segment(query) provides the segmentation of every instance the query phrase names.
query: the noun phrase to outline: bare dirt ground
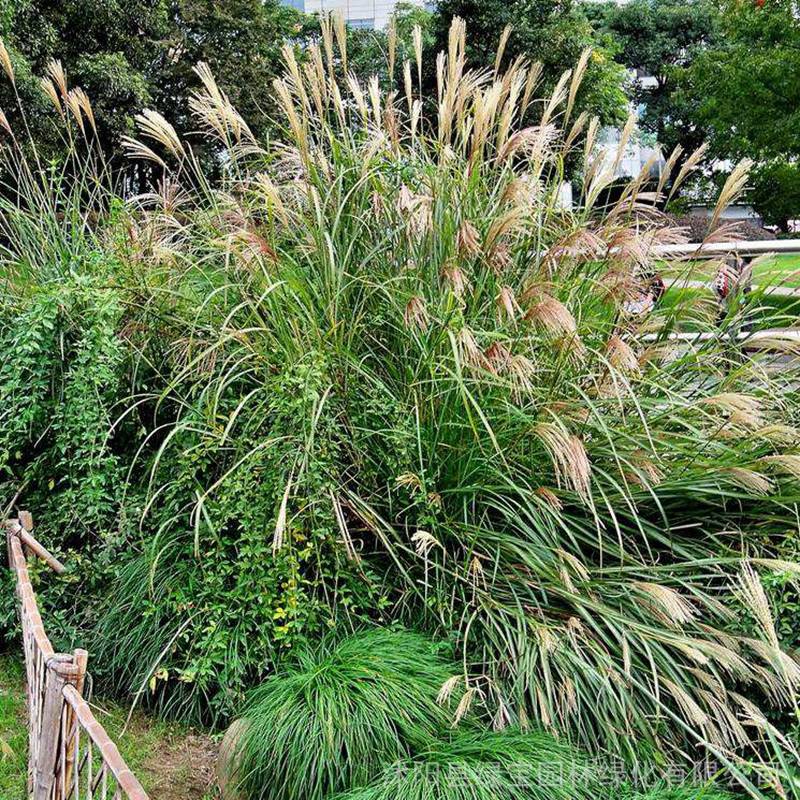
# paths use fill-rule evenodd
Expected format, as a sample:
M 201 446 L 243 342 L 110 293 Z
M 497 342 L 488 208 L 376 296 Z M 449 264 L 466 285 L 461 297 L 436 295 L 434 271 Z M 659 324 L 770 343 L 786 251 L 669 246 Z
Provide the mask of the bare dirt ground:
M 115 702 L 96 698 L 91 704 L 98 719 L 118 746 L 121 753 L 153 800 L 218 800 L 214 771 L 218 749 L 217 738 L 181 725 L 153 718 L 140 711 L 135 712 L 126 728 L 128 707 Z M 0 655 L 0 799 L 5 800 L 26 800 L 27 747 L 23 671 L 15 654 Z

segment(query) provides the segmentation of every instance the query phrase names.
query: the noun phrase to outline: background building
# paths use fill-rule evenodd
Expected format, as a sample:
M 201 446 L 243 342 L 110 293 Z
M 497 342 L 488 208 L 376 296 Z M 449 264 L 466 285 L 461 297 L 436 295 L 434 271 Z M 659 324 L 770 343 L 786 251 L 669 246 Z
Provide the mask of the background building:
M 650 162 L 650 173 L 655 178 L 659 177 L 665 161 L 660 147 L 652 135 L 643 134 L 637 126 L 627 143 L 622 154 L 619 153 L 622 129 L 610 127 L 604 128 L 599 139 L 598 155 L 610 166 L 616 163 L 615 178 L 629 178 L 638 176 L 644 166 Z M 652 85 L 656 79 L 646 75 L 640 75 L 630 69 L 630 80 L 646 87 Z M 631 103 L 630 110 L 641 116 L 642 108 Z
M 343 13 L 348 24 L 353 27 L 371 29 L 381 29 L 386 26 L 399 0 L 287 0 L 288 4 L 307 13 L 313 13 L 337 11 Z M 430 0 L 404 0 L 414 4 L 429 7 L 434 6 Z

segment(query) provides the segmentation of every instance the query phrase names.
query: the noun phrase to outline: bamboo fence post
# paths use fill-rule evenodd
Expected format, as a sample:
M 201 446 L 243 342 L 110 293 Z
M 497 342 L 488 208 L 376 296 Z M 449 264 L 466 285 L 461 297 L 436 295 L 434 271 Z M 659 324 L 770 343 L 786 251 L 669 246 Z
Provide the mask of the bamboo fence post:
M 18 514 L 18 522 L 22 529 L 30 534 L 33 532 L 33 523 L 32 514 L 28 511 L 20 510 Z M 26 557 L 30 557 L 30 548 L 20 535 L 23 545 L 23 549 Z
M 28 557 L 32 554 L 38 557 L 47 563 L 54 572 L 59 575 L 63 574 L 66 570 L 65 566 L 57 559 L 32 536 L 23 528 L 19 528 L 17 534 L 24 546 Z
M 4 523 L 6 537 L 7 557 L 7 562 L 10 570 L 14 571 L 13 557 L 11 547 L 11 538 L 14 534 L 14 532 L 17 522 L 15 519 L 7 519 Z
M 71 655 L 55 653 L 44 628 L 29 575 L 27 557 L 30 553 L 41 558 L 57 572 L 63 572 L 65 567 L 28 532 L 32 526 L 31 514 L 20 512 L 20 517 L 0 521 L 0 532 L 5 526 L 9 565 L 15 576 L 26 673 L 26 705 L 28 712 L 28 800 L 108 800 L 108 791 L 114 791 L 113 800 L 149 800 L 146 793 L 83 698 L 87 673 L 88 653 L 76 648 Z M 85 732 L 86 740 L 81 752 L 81 738 Z M 94 752 L 98 754 L 99 762 L 93 765 Z
M 20 511 L 16 533 L 22 543 L 24 552 L 27 557 L 34 555 L 45 561 L 55 573 L 61 575 L 67 570 L 64 565 L 34 538 L 32 534 L 33 524 L 32 515 L 26 511 Z
M 83 697 L 83 689 L 84 687 L 88 664 L 88 652 L 83 649 L 75 649 L 73 655 L 73 660 L 78 669 L 77 681 L 75 685 L 78 692 Z
M 78 729 L 78 721 L 71 707 L 68 704 L 65 710 L 64 745 L 65 763 L 63 777 L 63 782 L 65 790 L 71 785 L 75 758 L 75 741 Z M 88 652 L 83 649 L 76 649 L 73 654 L 73 662 L 77 669 L 76 678 L 74 685 L 79 695 L 83 698 L 83 693 L 88 662 Z
M 63 690 L 66 685 L 75 685 L 79 669 L 70 656 L 56 656 L 48 660 L 46 671 L 46 681 L 37 762 L 34 766 L 34 784 L 32 800 L 49 800 L 56 772 L 60 740 L 62 714 L 64 706 Z

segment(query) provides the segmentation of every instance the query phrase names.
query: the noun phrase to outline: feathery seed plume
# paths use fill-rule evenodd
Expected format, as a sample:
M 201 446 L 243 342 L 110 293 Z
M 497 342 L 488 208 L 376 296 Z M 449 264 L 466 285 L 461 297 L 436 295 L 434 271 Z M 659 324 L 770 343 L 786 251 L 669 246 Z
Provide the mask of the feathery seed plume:
M 559 425 L 552 423 L 540 423 L 534 427 L 534 432 L 543 444 L 550 455 L 559 487 L 564 484 L 578 493 L 584 500 L 588 499 L 590 492 L 591 465 L 583 443 L 577 436 L 570 434 Z
M 773 482 L 767 477 L 762 474 L 751 469 L 739 467 L 730 467 L 722 470 L 723 475 L 734 485 L 739 487 L 754 495 L 768 495 L 774 488 Z
M 534 493 L 538 496 L 548 505 L 556 511 L 559 511 L 563 509 L 563 504 L 556 494 L 550 489 L 546 487 L 538 487 Z
M 509 321 L 514 322 L 522 311 L 510 286 L 504 284 L 501 288 L 496 298 L 496 302 L 498 313 L 498 317 L 502 319 L 504 317 Z
M 45 71 L 52 81 L 59 93 L 62 99 L 66 100 L 68 92 L 66 73 L 60 61 L 53 59 L 48 62 Z
M 420 296 L 414 296 L 408 302 L 404 312 L 404 320 L 407 327 L 411 328 L 415 328 L 422 332 L 427 330 L 430 322 L 430 318 L 426 306 L 424 299 Z
M 137 125 L 142 135 L 160 143 L 174 156 L 179 159 L 184 158 L 186 154 L 183 146 L 173 126 L 159 113 L 153 110 L 146 109 L 136 116 Z
M 470 284 L 468 278 L 456 262 L 450 261 L 443 269 L 442 275 L 449 285 L 454 295 L 459 298 L 470 291 Z
M 613 334 L 606 344 L 606 355 L 611 366 L 623 373 L 637 373 L 640 371 L 639 362 L 636 354 L 628 343 L 623 340 L 619 335 Z
M 0 65 L 13 85 L 15 82 L 15 76 L 12 61 L 9 53 L 3 40 L 0 38 Z
M 555 298 L 542 292 L 535 294 L 535 300 L 525 315 L 525 319 L 537 323 L 548 332 L 554 336 L 567 335 L 574 335 L 577 331 L 577 326 L 574 318 L 565 305 Z
M 480 244 L 478 232 L 473 224 L 465 219 L 459 227 L 456 237 L 456 246 L 460 255 L 470 257 L 477 256 L 480 252 Z
M 411 537 L 411 541 L 414 543 L 417 554 L 423 558 L 427 558 L 432 548 L 435 547 L 443 548 L 441 544 L 430 532 L 423 530 L 417 530 Z

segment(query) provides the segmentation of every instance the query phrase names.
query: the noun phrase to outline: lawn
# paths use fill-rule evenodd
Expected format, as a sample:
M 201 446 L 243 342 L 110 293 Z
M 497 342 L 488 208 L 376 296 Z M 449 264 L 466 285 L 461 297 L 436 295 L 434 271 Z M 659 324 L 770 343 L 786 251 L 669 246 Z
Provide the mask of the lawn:
M 754 260 L 753 273 L 753 284 L 758 285 L 800 287 L 800 254 L 781 254 Z M 684 277 L 692 280 L 709 281 L 713 279 L 718 262 L 702 260 L 693 262 L 684 262 L 667 266 L 663 271 L 666 280 Z
M 756 261 L 753 272 L 753 285 L 757 288 L 749 299 L 752 309 L 750 316 L 756 328 L 793 326 L 800 315 L 800 297 L 762 293 L 758 290 L 770 287 L 800 287 L 800 254 L 783 254 Z M 701 329 L 710 321 L 714 319 L 718 311 L 717 301 L 710 289 L 697 287 L 676 286 L 669 288 L 660 305 L 660 309 L 674 311 L 678 320 L 678 329 L 689 332 Z M 680 278 L 709 283 L 713 280 L 716 267 L 706 260 L 667 267 L 662 271 L 667 283 Z
M 682 329 L 694 330 L 714 319 L 718 310 L 718 305 L 714 296 L 708 291 L 702 289 L 681 287 L 669 289 L 659 305 L 659 309 L 674 311 Z M 751 294 L 752 316 L 753 320 L 765 320 L 756 327 L 788 327 L 794 325 L 800 315 L 800 297 L 759 294 Z
M 23 674 L 20 664 L 10 657 L 0 657 L 0 796 L 12 800 L 25 797 L 27 733 L 25 725 L 24 692 Z
M 217 796 L 212 789 L 216 745 L 209 737 L 182 726 L 151 718 L 136 711 L 124 733 L 128 709 L 115 702 L 93 701 L 93 710 L 119 748 L 126 761 L 151 796 L 160 800 L 211 800 Z M 1 655 L 0 660 L 0 799 L 5 800 L 21 800 L 25 799 L 27 734 L 25 722 L 23 669 L 16 655 Z
M 781 254 L 757 263 L 754 269 L 754 282 L 772 285 L 783 285 L 793 287 L 800 286 L 800 254 Z

